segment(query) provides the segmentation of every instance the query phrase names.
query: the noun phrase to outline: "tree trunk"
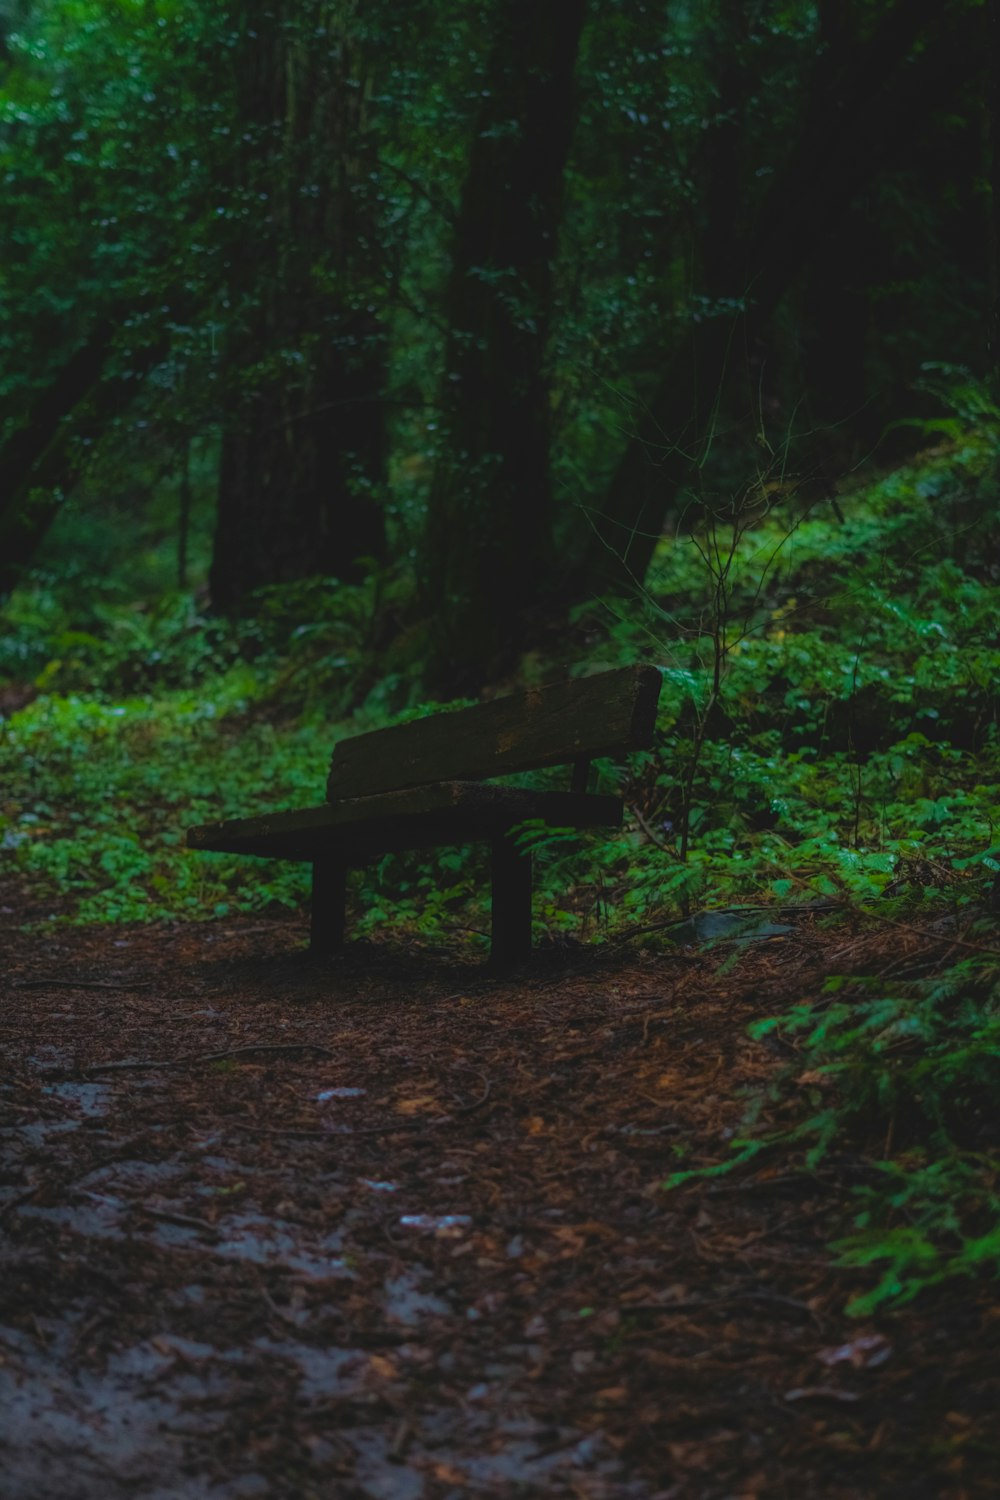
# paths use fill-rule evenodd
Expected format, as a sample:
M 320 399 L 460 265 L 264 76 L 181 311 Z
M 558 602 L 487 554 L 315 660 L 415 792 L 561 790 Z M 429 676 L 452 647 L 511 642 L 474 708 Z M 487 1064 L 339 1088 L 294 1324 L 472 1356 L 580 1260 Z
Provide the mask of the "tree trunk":
M 105 320 L 94 328 L 84 345 L 68 358 L 49 386 L 38 395 L 22 425 L 14 431 L 0 451 L 0 472 L 4 481 L 0 495 L 0 599 L 14 588 L 31 562 L 64 501 L 86 467 L 99 440 L 134 399 L 146 374 L 166 353 L 162 341 L 129 353 L 127 371 L 108 373 L 106 366 L 114 363 L 111 322 Z
M 858 458 L 858 448 L 875 441 L 877 434 L 862 417 L 868 398 L 866 369 L 870 312 L 867 290 L 877 275 L 865 224 L 861 216 L 853 212 L 818 248 L 811 261 L 803 301 L 807 324 L 803 350 L 803 375 L 813 427 L 828 431 L 839 426 L 845 430 L 837 442 L 843 454 L 845 468 Z M 845 429 L 850 418 L 851 433 Z
M 939 105 L 942 91 L 961 82 L 968 59 L 955 35 L 962 17 L 936 0 L 897 0 L 865 44 L 835 45 L 847 32 L 839 26 L 818 60 L 795 147 L 744 240 L 731 234 L 704 259 L 714 278 L 703 290 L 715 304 L 731 299 L 737 310 L 730 316 L 709 317 L 691 325 L 624 453 L 572 587 L 579 597 L 602 591 L 631 592 L 642 582 L 663 527 L 694 467 L 704 459 L 712 440 L 715 412 L 725 384 L 743 351 L 749 350 L 806 262 L 877 170 L 889 144 L 907 128 L 926 100 Z M 928 45 L 914 58 L 910 52 L 923 35 Z
M 428 684 L 438 692 L 471 692 L 517 650 L 525 613 L 538 606 L 550 582 L 554 560 L 549 452 L 550 422 L 545 357 L 552 302 L 552 266 L 562 205 L 562 183 L 573 123 L 573 74 L 584 14 L 584 0 L 542 6 L 535 0 L 504 0 L 493 47 L 460 208 L 447 295 L 448 336 L 442 398 L 444 431 L 430 496 L 422 563 L 422 604 L 433 625 Z
M 232 320 L 226 350 L 227 362 L 241 371 L 245 393 L 223 436 L 211 592 L 216 607 L 234 608 L 260 587 L 320 573 L 355 582 L 385 549 L 384 520 L 376 492 L 384 473 L 383 385 L 387 349 L 373 299 L 375 236 L 365 182 L 371 170 L 372 141 L 366 126 L 364 64 L 355 54 L 350 28 L 355 7 L 347 0 L 311 0 L 305 4 L 242 4 L 236 60 L 239 122 L 246 144 L 233 199 L 250 201 L 254 241 L 233 244 Z

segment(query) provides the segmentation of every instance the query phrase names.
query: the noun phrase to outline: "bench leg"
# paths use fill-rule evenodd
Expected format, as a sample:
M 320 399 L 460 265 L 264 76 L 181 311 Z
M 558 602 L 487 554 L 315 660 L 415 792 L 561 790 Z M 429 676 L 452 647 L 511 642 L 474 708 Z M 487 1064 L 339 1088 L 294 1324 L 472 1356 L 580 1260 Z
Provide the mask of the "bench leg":
M 531 950 L 531 915 L 532 869 L 531 854 L 520 852 L 508 835 L 502 834 L 494 838 L 492 845 L 492 933 L 491 960 L 495 965 L 507 967 L 529 958 Z
M 346 911 L 346 883 L 347 867 L 342 859 L 330 855 L 314 860 L 312 866 L 312 892 L 310 926 L 310 950 L 316 954 L 332 953 L 343 946 Z

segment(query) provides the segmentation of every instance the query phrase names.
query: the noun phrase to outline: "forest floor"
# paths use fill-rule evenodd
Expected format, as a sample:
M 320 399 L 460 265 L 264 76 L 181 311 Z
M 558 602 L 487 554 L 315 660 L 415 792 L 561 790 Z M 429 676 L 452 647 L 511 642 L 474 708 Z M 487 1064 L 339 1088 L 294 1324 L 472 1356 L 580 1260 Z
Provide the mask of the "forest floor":
M 663 1192 L 662 1181 L 680 1166 L 723 1158 L 747 1100 L 788 1057 L 745 1036 L 748 1022 L 819 990 L 826 973 L 863 965 L 902 934 L 845 935 L 810 925 L 743 948 L 642 955 L 624 947 L 544 955 L 516 983 L 443 953 L 375 943 L 320 963 L 303 954 L 300 922 L 248 920 L 182 926 L 51 930 L 12 937 L 4 979 L 0 1229 L 0 1490 L 4 1500 L 342 1499 L 391 1500 L 527 1495 L 633 1500 L 674 1497 L 963 1496 L 1000 1493 L 998 1307 L 986 1284 L 953 1283 L 897 1313 L 859 1322 L 843 1310 L 860 1277 L 835 1267 L 828 1245 L 853 1212 L 851 1163 L 835 1159 L 812 1175 L 769 1167 Z

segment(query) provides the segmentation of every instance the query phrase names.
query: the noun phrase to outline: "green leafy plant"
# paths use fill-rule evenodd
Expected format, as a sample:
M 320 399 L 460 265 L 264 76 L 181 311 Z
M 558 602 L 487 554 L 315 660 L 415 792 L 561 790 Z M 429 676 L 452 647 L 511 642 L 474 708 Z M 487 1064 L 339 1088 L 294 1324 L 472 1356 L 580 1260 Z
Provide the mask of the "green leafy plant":
M 862 977 L 829 980 L 824 996 L 752 1025 L 749 1034 L 759 1040 L 775 1035 L 795 1050 L 795 1061 L 779 1079 L 770 1108 L 759 1098 L 730 1156 L 712 1167 L 677 1173 L 664 1184 L 670 1189 L 702 1176 L 727 1174 L 766 1152 L 794 1153 L 808 1171 L 817 1169 L 831 1153 L 856 1155 L 865 1168 L 865 1181 L 854 1190 L 859 1204 L 851 1231 L 833 1246 L 843 1265 L 881 1272 L 875 1285 L 853 1297 L 847 1311 L 865 1316 L 884 1303 L 899 1304 L 948 1279 L 985 1272 L 1000 1276 L 1000 1138 L 994 1105 L 1000 1085 L 1000 952 L 985 951 L 903 984 Z

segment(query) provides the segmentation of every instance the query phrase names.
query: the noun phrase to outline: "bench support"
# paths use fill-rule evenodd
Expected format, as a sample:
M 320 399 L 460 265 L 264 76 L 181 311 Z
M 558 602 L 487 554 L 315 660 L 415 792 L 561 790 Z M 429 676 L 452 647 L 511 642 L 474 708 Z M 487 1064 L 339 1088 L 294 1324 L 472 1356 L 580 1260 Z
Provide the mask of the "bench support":
M 520 852 L 508 834 L 499 834 L 492 841 L 492 934 L 491 959 L 494 965 L 507 967 L 527 959 L 531 952 L 531 919 L 532 863 L 530 853 Z
M 343 946 L 346 914 L 346 862 L 338 857 L 327 855 L 312 861 L 312 892 L 310 926 L 310 948 L 313 953 L 322 954 L 335 952 Z

